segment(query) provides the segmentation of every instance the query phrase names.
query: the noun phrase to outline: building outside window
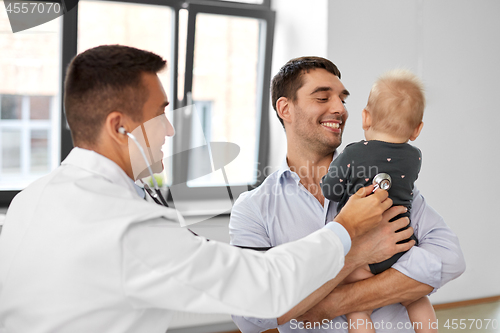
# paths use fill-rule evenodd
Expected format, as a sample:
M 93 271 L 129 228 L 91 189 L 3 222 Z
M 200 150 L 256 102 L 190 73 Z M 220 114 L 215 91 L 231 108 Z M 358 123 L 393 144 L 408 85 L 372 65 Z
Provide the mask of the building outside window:
M 59 81 L 61 65 L 60 59 L 61 29 L 61 19 L 59 18 L 26 31 L 13 34 L 8 19 L 4 4 L 0 3 L 0 10 L 0 98 L 0 191 L 14 191 L 22 189 L 35 180 L 54 169 L 60 162 L 60 109 L 59 105 L 60 95 Z

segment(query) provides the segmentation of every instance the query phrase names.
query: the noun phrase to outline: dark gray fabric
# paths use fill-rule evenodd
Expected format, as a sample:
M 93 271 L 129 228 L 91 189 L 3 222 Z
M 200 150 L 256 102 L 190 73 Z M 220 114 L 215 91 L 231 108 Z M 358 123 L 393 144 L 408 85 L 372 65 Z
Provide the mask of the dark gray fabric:
M 381 173 L 386 173 L 390 175 L 392 180 L 392 186 L 389 190 L 389 196 L 393 201 L 393 205 L 402 205 L 408 207 L 408 212 L 396 217 L 392 221 L 404 216 L 409 216 L 413 197 L 414 183 L 418 177 L 421 165 L 421 153 L 419 149 L 407 143 L 397 144 L 374 140 L 349 144 L 344 150 L 331 164 L 327 174 L 323 177 L 321 186 L 324 196 L 330 200 L 338 202 L 337 213 L 341 210 L 351 196 L 360 188 L 371 184 L 376 174 Z M 391 267 L 404 253 L 404 251 L 381 263 L 370 265 L 373 274 L 377 274 Z M 414 234 L 411 238 L 418 242 Z M 405 230 L 408 226 L 398 231 Z

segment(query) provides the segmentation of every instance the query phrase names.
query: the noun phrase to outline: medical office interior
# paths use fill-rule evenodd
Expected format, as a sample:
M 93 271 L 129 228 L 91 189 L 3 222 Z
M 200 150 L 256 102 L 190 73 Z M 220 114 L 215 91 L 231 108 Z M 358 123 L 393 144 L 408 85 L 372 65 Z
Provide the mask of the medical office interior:
M 171 197 L 194 231 L 207 238 L 229 242 L 228 223 L 232 200 L 278 167 L 286 153 L 285 134 L 270 105 L 269 80 L 288 59 L 305 55 L 325 56 L 340 68 L 343 83 L 351 94 L 347 103 L 349 114 L 341 149 L 348 143 L 363 139 L 360 117 L 372 83 L 382 73 L 395 68 L 407 68 L 419 76 L 425 84 L 427 100 L 423 131 L 415 143 L 423 152 L 422 170 L 416 184 L 427 200 L 442 216 L 459 238 L 467 265 L 465 273 L 430 297 L 437 309 L 446 304 L 453 309 L 438 311 L 438 318 L 485 319 L 500 321 L 500 256 L 497 178 L 500 174 L 500 150 L 496 141 L 500 119 L 498 96 L 500 89 L 500 2 L 492 0 L 298 0 L 189 1 L 182 3 L 168 0 L 126 1 L 101 1 L 79 0 L 78 9 L 45 24 L 13 34 L 3 1 L 0 5 L 0 173 L 1 222 L 13 196 L 33 181 L 56 168 L 71 148 L 71 139 L 64 123 L 61 100 L 64 64 L 76 53 L 101 44 L 124 44 L 156 52 L 168 60 L 168 69 L 160 76 L 171 102 L 168 113 L 177 131 L 176 136 L 163 147 L 168 153 L 189 142 L 187 149 L 215 142 L 231 142 L 239 146 L 239 154 L 207 172 L 202 173 L 203 161 L 192 158 L 186 167 L 181 159 L 169 158 L 161 178 L 162 186 L 175 184 Z M 216 332 L 237 331 L 229 315 L 179 313 L 170 327 L 172 332 Z M 499 326 L 468 329 L 464 331 L 500 331 Z M 481 303 L 472 310 L 471 303 Z

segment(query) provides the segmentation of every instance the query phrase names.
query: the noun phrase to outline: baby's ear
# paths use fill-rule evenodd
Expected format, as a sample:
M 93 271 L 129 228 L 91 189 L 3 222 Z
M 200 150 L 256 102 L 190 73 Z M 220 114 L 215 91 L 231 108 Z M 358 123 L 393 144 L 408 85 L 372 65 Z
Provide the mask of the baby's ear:
M 363 130 L 368 130 L 371 126 L 372 119 L 371 121 L 371 116 L 368 110 L 367 111 L 365 107 L 362 112 L 362 126 Z
M 413 133 L 410 137 L 410 140 L 413 141 L 418 137 L 423 127 L 424 123 L 422 121 L 415 129 Z

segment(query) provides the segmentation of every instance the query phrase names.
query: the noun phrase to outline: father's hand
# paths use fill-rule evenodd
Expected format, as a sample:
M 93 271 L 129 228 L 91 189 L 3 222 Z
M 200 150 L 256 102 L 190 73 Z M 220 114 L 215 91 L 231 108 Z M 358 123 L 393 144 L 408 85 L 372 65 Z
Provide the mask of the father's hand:
M 406 217 L 402 218 L 392 222 L 388 222 L 393 218 L 399 214 L 406 212 L 406 208 L 402 206 L 395 206 L 382 213 L 382 221 L 373 229 L 359 237 L 352 239 L 352 244 L 351 249 L 346 257 L 346 262 L 352 261 L 357 264 L 354 266 L 381 262 L 391 257 L 397 253 L 409 250 L 415 243 L 413 240 L 406 243 L 396 244 L 400 241 L 410 238 L 413 233 L 412 227 L 400 232 L 395 232 L 407 226 L 410 220 Z
M 343 225 L 349 234 L 353 243 L 356 238 L 360 237 L 367 232 L 381 223 L 384 212 L 392 206 L 392 200 L 388 196 L 388 191 L 378 189 L 371 195 L 374 187 L 371 185 L 360 189 L 353 195 L 349 199 L 338 215 L 336 216 L 335 221 Z

